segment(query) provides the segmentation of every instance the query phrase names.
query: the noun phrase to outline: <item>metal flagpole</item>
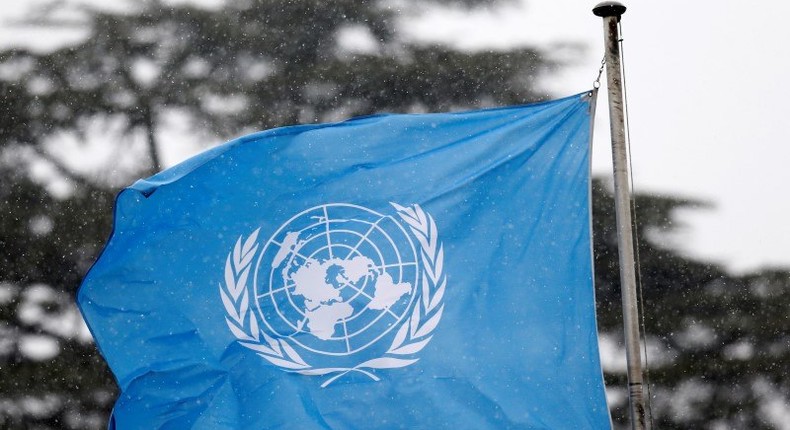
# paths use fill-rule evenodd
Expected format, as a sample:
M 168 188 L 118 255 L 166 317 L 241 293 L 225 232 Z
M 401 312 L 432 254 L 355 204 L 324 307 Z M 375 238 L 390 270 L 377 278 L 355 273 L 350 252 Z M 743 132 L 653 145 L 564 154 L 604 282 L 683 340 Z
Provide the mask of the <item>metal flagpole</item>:
M 618 237 L 620 276 L 626 350 L 631 426 L 633 430 L 646 430 L 646 420 L 639 332 L 633 240 L 630 199 L 629 177 L 626 152 L 620 46 L 619 21 L 627 7 L 617 2 L 608 1 L 598 4 L 593 10 L 594 14 L 603 18 L 605 43 L 605 50 L 611 137 L 613 153 L 613 162 L 616 218 Z

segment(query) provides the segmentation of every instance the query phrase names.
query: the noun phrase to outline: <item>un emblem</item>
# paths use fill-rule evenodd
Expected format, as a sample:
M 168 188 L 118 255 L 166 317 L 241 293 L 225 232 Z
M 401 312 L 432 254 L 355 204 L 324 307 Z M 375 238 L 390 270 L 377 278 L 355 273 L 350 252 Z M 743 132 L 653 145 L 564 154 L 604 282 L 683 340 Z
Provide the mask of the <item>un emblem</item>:
M 351 372 L 359 372 L 377 381 L 375 370 L 409 366 L 419 359 L 414 356 L 427 345 L 441 318 L 446 279 L 443 273 L 443 251 L 434 220 L 417 205 L 405 207 L 392 203 L 396 216 L 384 215 L 363 207 L 349 204 L 326 204 L 303 211 L 284 223 L 266 242 L 258 242 L 259 229 L 245 238 L 241 236 L 226 258 L 224 282 L 219 287 L 229 329 L 242 345 L 283 370 L 309 375 L 328 375 L 322 387 Z

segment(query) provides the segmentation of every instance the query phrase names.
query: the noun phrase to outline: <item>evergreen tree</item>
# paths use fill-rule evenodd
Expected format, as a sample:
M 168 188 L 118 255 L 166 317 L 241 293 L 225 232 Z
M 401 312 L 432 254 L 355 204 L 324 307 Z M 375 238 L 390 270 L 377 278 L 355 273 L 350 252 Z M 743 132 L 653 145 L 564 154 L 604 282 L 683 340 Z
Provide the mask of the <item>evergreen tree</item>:
M 673 232 L 676 221 L 673 212 L 679 208 L 700 206 L 699 202 L 670 197 L 638 195 L 635 200 L 641 293 L 644 305 L 642 309 L 647 342 L 647 372 L 655 429 L 772 429 L 782 422 L 776 411 L 790 389 L 790 342 L 788 337 L 790 321 L 790 271 L 768 270 L 744 276 L 732 276 L 716 265 L 693 260 L 660 245 L 656 239 Z M 599 332 L 622 342 L 622 319 L 613 196 L 605 183 L 599 180 L 593 184 L 594 244 L 597 305 Z M 628 428 L 627 384 L 625 369 L 605 372 L 607 386 L 621 401 L 612 407 L 613 421 L 623 428 Z
M 403 42 L 396 33 L 397 12 L 385 2 L 362 0 L 231 1 L 216 12 L 187 4 L 175 6 L 149 0 L 121 13 L 81 7 L 82 22 L 91 33 L 83 42 L 45 53 L 20 48 L 0 51 L 0 89 L 3 101 L 0 118 L 0 203 L 3 216 L 0 225 L 0 363 L 0 428 L 104 428 L 118 388 L 87 335 L 79 332 L 74 297 L 79 284 L 110 232 L 112 199 L 119 186 L 161 169 L 162 129 L 168 115 L 177 114 L 196 128 L 225 139 L 248 130 L 337 119 L 383 111 L 414 112 L 530 102 L 539 98 L 535 82 L 539 74 L 553 65 L 537 49 L 527 48 L 504 53 L 464 53 L 440 46 L 425 46 Z M 64 156 L 66 141 L 89 139 L 95 133 L 117 158 L 99 170 L 90 170 Z M 31 179 L 30 169 L 43 163 L 71 188 L 54 196 L 50 185 Z M 370 49 L 360 52 L 343 47 L 342 38 L 348 31 L 369 38 Z M 36 24 L 55 28 L 74 25 L 55 14 L 36 18 Z

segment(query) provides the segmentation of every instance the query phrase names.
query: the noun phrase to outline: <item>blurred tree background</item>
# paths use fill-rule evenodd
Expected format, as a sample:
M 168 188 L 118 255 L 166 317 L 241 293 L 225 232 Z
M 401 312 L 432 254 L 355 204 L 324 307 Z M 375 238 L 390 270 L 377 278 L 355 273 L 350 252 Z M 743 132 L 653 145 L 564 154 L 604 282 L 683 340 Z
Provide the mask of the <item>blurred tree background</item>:
M 561 65 L 540 47 L 473 53 L 405 40 L 398 32 L 398 19 L 427 2 L 354 0 L 237 1 L 213 8 L 148 0 L 112 10 L 56 3 L 27 22 L 42 28 L 77 28 L 89 32 L 81 41 L 44 52 L 25 48 L 0 50 L 0 354 L 0 429 L 104 429 L 117 392 L 113 378 L 90 339 L 74 303 L 77 287 L 110 233 L 113 197 L 122 186 L 162 168 L 165 155 L 181 144 L 171 131 L 176 123 L 194 140 L 217 143 L 248 131 L 289 124 L 336 120 L 377 112 L 424 112 L 524 103 L 548 97 L 539 81 Z M 658 428 L 697 429 L 774 429 L 790 386 L 790 274 L 779 270 L 734 277 L 715 265 L 691 260 L 660 243 L 676 227 L 675 210 L 699 203 L 677 198 L 641 195 L 636 200 L 640 253 L 653 417 Z M 622 353 L 620 299 L 612 198 L 605 180 L 594 182 L 594 240 L 599 321 L 603 351 Z M 617 427 L 628 421 L 624 366 L 613 360 L 604 360 L 612 414 Z M 491 2 L 432 0 L 472 8 Z

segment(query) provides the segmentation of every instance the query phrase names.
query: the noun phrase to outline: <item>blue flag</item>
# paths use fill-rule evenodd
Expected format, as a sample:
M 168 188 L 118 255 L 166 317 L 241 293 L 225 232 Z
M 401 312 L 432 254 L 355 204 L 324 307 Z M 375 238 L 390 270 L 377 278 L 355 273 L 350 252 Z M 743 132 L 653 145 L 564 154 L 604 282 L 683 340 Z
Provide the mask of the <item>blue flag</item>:
M 113 232 L 101 256 L 85 278 L 78 295 L 79 306 L 121 389 L 109 426 L 120 429 L 610 429 L 597 342 L 592 274 L 589 158 L 592 96 L 586 93 L 551 102 L 459 113 L 367 116 L 338 123 L 279 128 L 239 138 L 126 188 L 117 197 Z

